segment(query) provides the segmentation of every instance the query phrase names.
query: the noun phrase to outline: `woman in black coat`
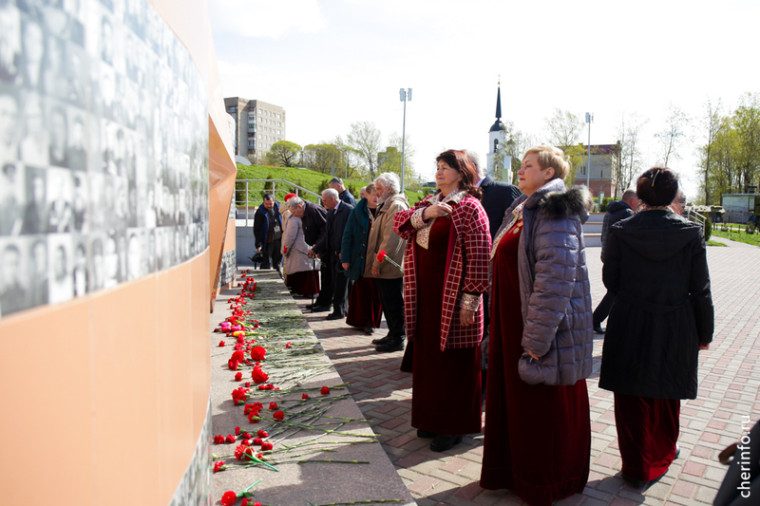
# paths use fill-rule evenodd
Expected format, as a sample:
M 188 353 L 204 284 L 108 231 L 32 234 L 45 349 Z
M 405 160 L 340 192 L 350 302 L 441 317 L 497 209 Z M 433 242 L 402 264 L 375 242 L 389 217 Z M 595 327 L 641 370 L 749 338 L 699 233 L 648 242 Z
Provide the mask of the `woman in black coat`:
M 645 206 L 645 210 L 611 227 L 603 264 L 603 282 L 615 299 L 609 317 L 602 357 L 600 387 L 615 392 L 615 411 L 623 478 L 634 487 L 644 489 L 663 476 L 678 453 L 680 399 L 695 399 L 697 392 L 698 350 L 707 349 L 712 339 L 714 316 L 704 238 L 700 225 L 685 220 L 668 208 L 678 192 L 677 174 L 666 168 L 654 167 L 637 179 L 637 195 Z

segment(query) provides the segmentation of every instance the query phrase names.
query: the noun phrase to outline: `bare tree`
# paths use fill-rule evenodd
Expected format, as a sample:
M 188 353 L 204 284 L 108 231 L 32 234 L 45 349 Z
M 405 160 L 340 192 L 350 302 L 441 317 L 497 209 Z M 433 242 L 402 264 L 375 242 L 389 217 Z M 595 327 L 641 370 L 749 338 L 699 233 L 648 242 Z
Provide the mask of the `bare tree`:
M 662 157 L 663 165 L 667 167 L 671 158 L 676 159 L 680 158 L 678 151 L 684 141 L 687 140 L 687 130 L 690 124 L 690 118 L 679 108 L 671 103 L 668 109 L 668 116 L 662 129 L 654 136 L 659 140 L 662 147 L 663 159 Z
M 619 156 L 619 160 L 615 170 L 617 185 L 618 190 L 624 190 L 629 188 L 634 175 L 640 173 L 642 162 L 638 136 L 641 128 L 646 122 L 635 114 L 628 116 L 627 118 L 625 114 L 621 117 L 621 121 L 617 130 L 618 142 L 620 147 Z
M 547 126 L 549 142 L 553 145 L 564 149 L 579 143 L 583 129 L 583 123 L 580 117 L 568 111 L 564 111 L 557 108 L 551 118 L 547 119 Z
M 372 122 L 364 121 L 362 122 L 356 122 L 351 124 L 351 130 L 347 138 L 347 144 L 359 154 L 363 162 L 366 163 L 366 169 L 372 179 L 376 178 L 377 157 L 380 147 L 380 143 L 381 133 Z

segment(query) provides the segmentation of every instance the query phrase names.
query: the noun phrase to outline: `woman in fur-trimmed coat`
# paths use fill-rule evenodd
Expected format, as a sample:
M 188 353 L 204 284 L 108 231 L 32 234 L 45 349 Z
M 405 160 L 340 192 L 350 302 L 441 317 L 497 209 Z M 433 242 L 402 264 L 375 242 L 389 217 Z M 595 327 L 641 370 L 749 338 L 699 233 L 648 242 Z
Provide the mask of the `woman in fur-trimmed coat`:
M 508 209 L 491 251 L 492 271 L 489 369 L 486 396 L 486 417 L 481 486 L 487 489 L 509 488 L 530 505 L 545 505 L 583 491 L 588 478 L 590 453 L 590 425 L 589 402 L 585 378 L 591 374 L 593 345 L 592 309 L 582 230 L 590 205 L 588 191 L 581 187 L 566 189 L 563 180 L 569 170 L 563 151 L 542 145 L 527 151 L 519 173 L 519 188 L 525 193 Z

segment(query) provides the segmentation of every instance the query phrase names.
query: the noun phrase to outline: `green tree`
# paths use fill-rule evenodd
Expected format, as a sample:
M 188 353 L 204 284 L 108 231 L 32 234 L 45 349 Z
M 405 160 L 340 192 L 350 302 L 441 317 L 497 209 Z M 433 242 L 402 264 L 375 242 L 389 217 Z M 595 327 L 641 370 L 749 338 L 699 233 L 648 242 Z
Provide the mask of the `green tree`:
M 302 149 L 301 145 L 285 140 L 274 142 L 267 154 L 267 160 L 270 164 L 283 167 L 293 167 Z
M 333 167 L 339 173 L 343 163 L 343 154 L 336 145 L 328 143 L 311 144 L 304 147 L 304 162 L 307 168 L 323 173 L 332 174 Z

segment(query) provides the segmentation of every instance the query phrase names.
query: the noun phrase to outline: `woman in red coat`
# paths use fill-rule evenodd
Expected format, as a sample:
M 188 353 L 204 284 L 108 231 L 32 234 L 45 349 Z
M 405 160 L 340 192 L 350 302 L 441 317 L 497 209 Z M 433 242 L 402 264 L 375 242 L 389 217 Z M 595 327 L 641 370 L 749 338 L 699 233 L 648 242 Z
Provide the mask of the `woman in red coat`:
M 482 294 L 488 290 L 488 263 L 491 243 L 487 216 L 479 201 L 480 189 L 474 186 L 478 179 L 476 169 L 464 151 L 448 150 L 437 157 L 436 179 L 438 191 L 408 210 L 397 212 L 393 228 L 407 243 L 404 260 L 404 308 L 407 338 L 413 345 L 413 388 L 411 425 L 418 429 L 417 436 L 434 438 L 430 446 L 433 451 L 445 451 L 462 441 L 462 435 L 481 432 L 481 386 L 479 345 L 483 331 Z

